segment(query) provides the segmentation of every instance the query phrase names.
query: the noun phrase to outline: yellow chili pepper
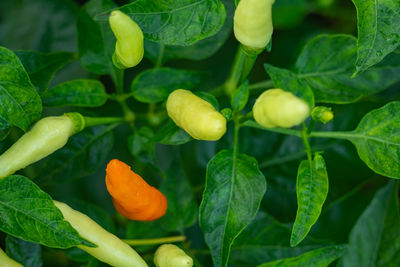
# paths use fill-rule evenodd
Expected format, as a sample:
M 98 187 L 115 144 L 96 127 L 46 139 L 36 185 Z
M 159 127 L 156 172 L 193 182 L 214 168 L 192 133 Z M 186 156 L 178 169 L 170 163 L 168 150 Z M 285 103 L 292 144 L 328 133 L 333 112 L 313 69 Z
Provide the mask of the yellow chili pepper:
M 113 266 L 122 267 L 146 267 L 148 266 L 145 261 L 141 258 L 139 254 L 128 245 L 114 235 L 108 232 L 87 216 L 84 214 L 73 209 L 64 203 L 56 201 L 53 202 L 62 213 L 66 221 L 68 221 L 79 234 L 80 236 L 97 245 L 97 247 L 77 246 L 99 260 Z
M 114 34 L 117 40 L 116 42 L 115 51 L 113 58 L 114 65 L 119 68 L 122 69 L 133 67 L 140 63 L 144 55 L 143 40 L 144 39 L 142 30 L 129 16 L 120 11 L 116 10 L 111 13 L 109 19 L 109 23 Z
M 218 140 L 226 133 L 226 119 L 217 111 L 214 108 L 210 103 L 195 95 L 187 90 L 179 89 L 174 91 L 169 95 L 166 106 L 169 117 L 176 123 L 176 125 L 182 128 L 195 139 L 213 141 Z
M 255 49 L 264 49 L 270 41 L 273 32 L 272 15 L 272 6 L 275 0 L 241 0 L 236 9 L 234 16 L 234 33 L 237 40 L 245 46 Z
M 253 115 L 255 120 L 261 125 L 267 128 L 272 128 L 276 127 L 289 128 L 299 124 L 305 120 L 308 116 L 310 111 L 308 104 L 303 100 L 289 92 L 284 91 L 281 89 L 270 89 L 261 94 L 256 101 L 253 107 Z
M 35 162 L 36 162 L 61 148 L 66 144 L 70 136 L 84 128 L 84 118 L 78 113 L 67 113 L 66 115 L 54 117 L 47 117 L 40 120 L 35 124 L 31 130 L 26 133 L 4 153 L 0 157 L 0 178 L 3 178 Z
M 193 259 L 186 254 L 183 250 L 176 246 L 171 244 L 166 244 L 162 245 L 156 250 L 154 258 L 154 262 L 156 266 L 157 267 L 192 267 L 193 265 Z

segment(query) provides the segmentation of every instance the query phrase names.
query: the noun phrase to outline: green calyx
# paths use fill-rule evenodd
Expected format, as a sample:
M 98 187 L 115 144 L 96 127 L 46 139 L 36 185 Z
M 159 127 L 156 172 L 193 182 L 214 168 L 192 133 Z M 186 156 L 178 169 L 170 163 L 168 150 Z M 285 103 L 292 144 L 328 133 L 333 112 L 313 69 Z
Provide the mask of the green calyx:
M 68 113 L 64 113 L 64 116 L 66 116 L 72 120 L 74 127 L 71 135 L 73 135 L 81 131 L 85 128 L 85 120 L 83 116 L 80 113 L 76 112 L 72 112 Z
M 251 47 L 244 45 L 242 45 L 240 46 L 243 51 L 247 56 L 252 57 L 256 57 L 261 53 L 263 52 L 265 48 L 260 48 L 262 49 L 258 48 Z

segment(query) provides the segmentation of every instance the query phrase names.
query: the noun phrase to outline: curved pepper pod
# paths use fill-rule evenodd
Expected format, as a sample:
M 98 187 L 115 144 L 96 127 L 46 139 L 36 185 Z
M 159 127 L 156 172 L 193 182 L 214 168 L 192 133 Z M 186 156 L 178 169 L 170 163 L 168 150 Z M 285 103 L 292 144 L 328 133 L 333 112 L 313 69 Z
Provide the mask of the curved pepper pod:
M 113 58 L 114 65 L 118 68 L 123 69 L 133 67 L 140 63 L 142 59 L 144 54 L 143 39 L 144 39 L 142 30 L 129 16 L 120 11 L 116 10 L 111 13 L 109 19 L 109 23 L 114 34 L 117 40 L 114 53 Z
M 299 124 L 305 120 L 308 116 L 310 111 L 308 104 L 306 102 L 289 92 L 284 91 L 281 89 L 270 89 L 261 94 L 256 101 L 253 107 L 253 115 L 255 120 L 261 125 L 267 128 L 272 128 L 276 127 L 289 128 Z
M 193 265 L 193 259 L 186 254 L 183 250 L 176 246 L 171 244 L 166 244 L 162 245 L 156 250 L 154 258 L 154 262 L 156 266 L 157 267 L 192 267 Z
M 108 163 L 106 171 L 106 185 L 109 192 L 113 199 L 114 205 L 118 212 L 130 219 L 140 221 L 150 221 L 155 220 L 161 217 L 166 213 L 167 207 L 167 199 L 160 191 L 146 183 L 138 174 L 134 173 L 128 165 L 116 159 L 113 159 Z
M 2 267 L 22 267 L 24 266 L 15 261 L 9 257 L 8 256 L 0 247 L 0 262 Z
M 0 178 L 3 178 L 14 173 L 18 170 L 24 168 L 29 165 L 36 162 L 63 147 L 67 142 L 70 136 L 83 129 L 84 125 L 83 117 L 78 113 L 71 113 L 62 116 L 52 117 L 47 117 L 40 120 L 33 126 L 31 130 L 26 133 L 5 152 L 0 157 Z
M 241 0 L 236 9 L 234 16 L 234 33 L 237 40 L 245 46 L 255 49 L 264 49 L 270 41 L 273 32 L 272 15 L 272 6 L 275 0 Z
M 226 120 L 222 114 L 215 110 L 213 106 L 208 102 L 197 96 L 187 90 L 179 89 L 174 91 L 169 95 L 166 106 L 169 117 L 174 121 L 176 125 L 182 128 L 195 139 L 213 141 L 219 140 L 226 132 Z
M 124 242 L 114 235 L 108 232 L 86 215 L 73 209 L 64 203 L 56 201 L 53 202 L 62 213 L 64 217 L 79 234 L 79 235 L 97 246 L 98 247 L 77 246 L 99 260 L 112 266 L 125 267 L 146 267 L 148 266 L 144 260 L 140 256 L 137 252 Z

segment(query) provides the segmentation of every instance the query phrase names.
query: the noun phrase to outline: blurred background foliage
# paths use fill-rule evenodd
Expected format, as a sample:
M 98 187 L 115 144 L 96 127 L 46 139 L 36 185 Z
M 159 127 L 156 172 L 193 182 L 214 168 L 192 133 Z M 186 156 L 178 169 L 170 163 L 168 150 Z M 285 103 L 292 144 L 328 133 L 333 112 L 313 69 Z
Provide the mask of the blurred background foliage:
M 130 222 L 118 215 L 115 211 L 104 183 L 106 161 L 117 158 L 128 163 L 152 185 L 162 186 L 164 176 L 170 176 L 185 180 L 189 191 L 193 191 L 196 204 L 200 203 L 204 185 L 206 164 L 216 152 L 229 146 L 232 136 L 231 131 L 219 142 L 192 141 L 181 146 L 153 145 L 146 142 L 146 135 L 140 136 L 140 131 L 133 134 L 128 126 L 119 126 L 112 130 L 106 126 L 93 128 L 74 138 L 67 147 L 78 154 L 65 168 L 60 168 L 60 162 L 68 159 L 67 155 L 54 155 L 26 169 L 25 173 L 54 198 L 72 204 L 71 199 L 80 199 L 98 208 L 81 207 L 80 211 L 93 211 L 93 218 L 123 238 L 148 238 L 162 236 L 183 230 L 189 241 L 192 252 L 203 266 L 210 266 L 211 262 L 198 224 L 191 225 L 193 220 L 197 220 L 197 213 L 181 225 L 168 230 L 162 227 L 165 221 L 161 220 L 151 223 Z M 355 222 L 372 198 L 375 192 L 386 181 L 367 168 L 358 157 L 355 149 L 349 142 L 341 140 L 313 139 L 312 144 L 315 150 L 323 150 L 329 174 L 330 186 L 328 198 L 321 215 L 305 245 L 295 249 L 277 248 L 281 246 L 289 247 L 290 225 L 296 214 L 296 175 L 298 164 L 306 156 L 300 139 L 250 128 L 243 128 L 240 137 L 240 152 L 256 157 L 269 185 L 258 217 L 238 239 L 232 253 L 232 266 L 245 266 L 253 262 L 266 261 L 270 255 L 297 255 L 305 250 L 325 244 L 338 244 L 347 242 L 348 234 Z M 271 52 L 260 55 L 248 80 L 252 83 L 268 79 L 262 64 L 267 62 L 275 66 L 290 68 L 307 41 L 320 33 L 338 33 L 357 34 L 356 10 L 350 0 L 277 0 L 273 9 L 274 31 Z M 58 0 L 0 0 L 0 45 L 13 50 L 35 50 L 44 52 L 61 51 L 77 52 L 77 33 L 76 22 L 79 8 L 88 1 Z M 207 51 L 216 52 L 211 56 L 194 53 L 191 49 L 166 49 L 164 66 L 207 72 L 208 76 L 196 87 L 205 92 L 223 83 L 228 75 L 238 44 L 231 31 L 234 6 L 233 0 L 223 0 L 229 15 L 226 24 L 216 38 L 222 47 L 214 47 L 215 39 L 209 45 L 205 39 L 202 45 L 209 46 Z M 382 105 L 387 97 L 396 93 L 390 89 L 379 95 L 363 99 L 358 103 L 340 106 L 332 105 L 335 115 L 334 122 L 323 127 L 327 130 L 352 130 L 366 112 Z M 66 266 L 100 264 L 79 251 L 70 250 L 66 253 L 58 250 L 43 248 L 45 266 Z M 76 78 L 97 77 L 87 72 L 76 60 L 60 70 L 52 81 L 53 85 Z M 127 71 L 125 79 L 127 89 L 134 77 L 144 70 L 152 68 L 155 59 L 154 44 L 146 43 L 146 59 L 138 66 Z M 84 111 L 93 115 L 106 116 L 123 115 L 116 102 L 108 101 L 105 106 Z M 269 252 L 245 249 L 245 235 L 254 235 L 254 240 L 261 239 L 266 247 L 276 246 L 275 251 Z M 0 144 L 0 153 L 23 133 L 14 128 L 9 137 Z M 66 111 L 83 111 L 79 108 L 45 108 L 42 116 L 60 114 Z M 148 106 L 129 98 L 129 105 L 136 112 L 146 114 Z M 105 84 L 109 94 L 115 90 L 109 77 L 101 76 L 100 80 Z M 137 121 L 136 130 L 147 124 L 146 118 Z M 219 99 L 221 109 L 228 105 L 229 99 Z M 48 175 L 40 177 L 36 176 L 42 169 L 51 171 Z M 257 95 L 253 95 L 245 110 L 249 111 Z M 152 251 L 152 247 L 139 247 L 139 251 L 146 253 Z M 81 259 L 79 264 L 70 261 L 66 258 Z M 114 1 L 121 6 L 130 1 Z M 89 153 L 79 152 L 83 145 Z

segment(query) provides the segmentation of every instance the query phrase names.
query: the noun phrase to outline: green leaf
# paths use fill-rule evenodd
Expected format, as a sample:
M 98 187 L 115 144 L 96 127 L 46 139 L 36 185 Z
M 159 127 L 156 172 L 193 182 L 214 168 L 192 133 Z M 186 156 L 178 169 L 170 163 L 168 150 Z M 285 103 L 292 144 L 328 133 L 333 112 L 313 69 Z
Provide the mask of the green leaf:
M 38 50 L 42 52 L 61 51 L 67 51 L 72 52 L 76 51 L 76 26 L 75 22 L 78 9 L 77 4 L 69 0 L 1 0 L 1 3 L 6 5 L 6 9 L 1 8 L 2 21 L 0 24 L 0 45 L 7 47 L 13 50 Z
M 287 267 L 303 266 L 312 267 L 325 267 L 334 261 L 339 258 L 344 254 L 347 245 L 340 245 L 334 246 L 326 247 L 310 251 L 296 257 L 283 259 L 275 261 L 262 264 L 257 267 L 276 267 L 274 266 Z
M 250 223 L 257 213 L 260 203 L 266 190 L 266 181 L 264 175 L 259 171 L 257 162 L 255 159 L 244 154 L 233 155 L 232 151 L 222 150 L 210 160 L 207 166 L 206 187 L 203 194 L 203 199 L 200 206 L 200 225 L 203 231 L 206 242 L 210 249 L 214 264 L 214 266 L 226 266 L 229 258 L 232 243 L 244 228 Z
M 375 172 L 388 177 L 400 179 L 400 160 L 399 156 L 400 144 L 400 102 L 392 102 L 380 108 L 372 111 L 365 115 L 355 130 L 349 133 L 347 137 L 356 147 L 360 158 Z
M 91 0 L 83 6 L 78 15 L 77 23 L 78 51 L 80 62 L 84 68 L 93 73 L 101 75 L 102 74 L 106 74 L 115 75 L 115 69 L 112 62 L 112 58 L 115 48 L 115 38 L 108 24 L 108 21 L 95 21 L 94 16 L 101 12 L 118 7 L 110 0 Z
M 190 90 L 200 83 L 204 75 L 203 73 L 192 71 L 169 68 L 156 68 L 141 72 L 134 80 L 131 85 L 131 90 L 134 96 L 138 101 L 146 103 L 156 103 L 164 101 L 167 99 L 169 94 L 176 89 L 185 89 Z
M 68 222 L 64 220 L 62 214 L 53 203 L 51 197 L 40 189 L 40 188 L 27 178 L 19 175 L 13 175 L 5 178 L 0 181 L 0 212 L 1 216 L 0 225 L 0 229 L 5 232 L 16 237 L 50 247 L 59 248 L 67 248 L 79 245 L 92 245 L 89 242 L 81 238 L 78 233 Z
M 291 246 L 297 246 L 307 235 L 311 228 L 315 223 L 321 213 L 322 207 L 327 197 L 329 185 L 328 176 L 324 159 L 321 155 L 317 154 L 311 162 L 307 160 L 303 160 L 300 164 L 298 171 L 296 188 L 297 194 L 298 207 L 290 241 Z
M 168 45 L 178 45 L 187 46 L 207 37 L 214 35 L 219 31 L 224 23 L 226 16 L 225 9 L 221 1 L 209 0 L 184 0 L 180 1 L 162 0 L 157 1 L 147 0 L 139 0 L 123 6 L 119 9 L 130 16 L 141 28 L 146 39 Z
M 30 242 L 8 235 L 6 238 L 6 250 L 8 255 L 15 260 L 21 264 L 26 267 L 40 267 L 43 265 L 42 258 L 42 250 L 40 245 L 35 243 Z
M 341 104 L 353 102 L 359 100 L 361 97 L 377 93 L 400 81 L 400 77 L 398 73 L 400 70 L 400 55 L 393 55 L 364 73 L 355 78 L 351 78 L 354 68 L 354 63 L 356 59 L 356 42 L 355 38 L 349 35 L 319 35 L 307 43 L 297 60 L 294 72 L 267 65 L 267 70 L 274 82 L 275 86 L 280 87 L 304 88 L 309 87 L 313 90 L 316 102 L 336 103 Z
M 51 182 L 58 184 L 68 182 L 85 177 L 94 173 L 102 167 L 103 167 L 114 145 L 114 136 L 112 131 L 117 125 L 111 125 L 105 126 L 101 126 L 91 127 L 71 137 L 66 146 L 47 157 L 34 165 L 36 172 L 35 180 L 38 184 Z
M 189 46 L 165 46 L 156 42 L 152 42 L 146 39 L 144 44 L 145 50 L 145 56 L 154 62 L 158 62 L 157 61 L 161 51 L 162 55 L 163 62 L 175 59 L 203 60 L 213 55 L 221 48 L 228 38 L 232 30 L 233 23 L 234 5 L 233 1 L 229 0 L 222 0 L 226 10 L 227 16 L 224 24 L 221 29 L 218 33 L 212 36 L 201 40 Z
M 302 245 L 295 248 L 290 247 L 289 243 L 291 231 L 290 225 L 281 223 L 272 216 L 264 212 L 259 211 L 256 217 L 235 240 L 232 248 L 232 252 L 230 262 L 234 266 L 241 266 L 245 267 L 250 266 L 255 266 L 267 262 L 289 257 L 294 257 L 306 252 L 320 247 L 322 245 L 310 241 L 307 237 L 304 241 Z M 269 190 L 271 187 L 269 182 Z
M 45 92 L 42 96 L 43 105 L 51 107 L 64 106 L 96 107 L 104 105 L 108 98 L 108 96 L 105 90 L 104 86 L 100 81 L 96 80 L 82 79 L 78 79 L 62 83 L 55 86 L 49 90 Z
M 284 69 L 278 68 L 268 64 L 264 64 L 265 68 L 267 72 L 271 78 L 276 88 L 280 88 L 286 91 L 288 91 L 307 102 L 311 109 L 314 107 L 315 103 L 313 91 L 309 85 L 304 81 L 298 78 L 295 73 Z
M 353 0 L 354 3 L 357 9 L 358 23 L 358 54 L 356 64 L 356 74 L 362 72 L 381 61 L 384 57 L 396 49 L 400 44 L 400 2 L 397 0 Z
M 39 119 L 41 115 L 42 107 L 40 97 L 31 83 L 27 74 L 17 56 L 11 51 L 0 46 L 0 119 L 3 123 L 1 124 L 7 123 L 11 125 L 16 126 L 26 131 L 32 123 Z
M 364 212 L 360 217 L 350 233 L 348 248 L 341 262 L 343 267 L 352 266 L 350 267 L 367 266 L 400 266 L 400 219 L 399 210 L 398 187 L 398 183 L 389 182 L 388 185 L 379 190 L 376 194 L 374 198 Z
M 33 51 L 15 51 L 16 54 L 20 60 L 29 76 L 31 81 L 37 88 L 39 93 L 41 94 L 48 89 L 51 80 L 58 71 L 73 60 L 74 60 L 74 54 L 67 52 L 44 53 Z
M 191 136 L 188 134 L 182 129 L 175 125 L 175 123 L 171 120 L 170 120 L 163 126 L 162 126 L 156 134 L 154 138 L 154 141 L 166 145 L 179 145 L 184 144 L 193 140 Z
M 0 116 L 0 141 L 4 140 L 8 135 L 11 129 L 11 126 L 7 121 L 3 120 Z
M 131 154 L 142 162 L 147 163 L 153 164 L 155 160 L 155 148 L 154 133 L 152 129 L 146 126 L 143 126 L 133 133 L 133 134 L 129 136 L 128 141 L 128 147 Z
M 182 164 L 176 160 L 166 172 L 166 177 L 163 181 L 160 187 L 160 191 L 167 197 L 168 203 L 168 207 L 167 212 L 159 221 L 163 228 L 171 232 L 178 231 L 183 233 L 185 228 L 192 226 L 197 220 L 197 205 L 195 201 L 193 192 L 190 184 L 188 178 L 180 167 Z
M 245 81 L 241 86 L 234 91 L 231 100 L 231 105 L 234 112 L 238 112 L 242 110 L 246 105 L 248 101 L 249 95 L 249 90 L 248 85 L 249 85 L 248 81 Z

